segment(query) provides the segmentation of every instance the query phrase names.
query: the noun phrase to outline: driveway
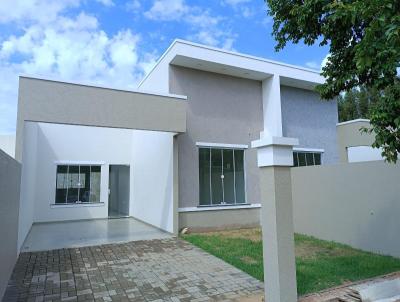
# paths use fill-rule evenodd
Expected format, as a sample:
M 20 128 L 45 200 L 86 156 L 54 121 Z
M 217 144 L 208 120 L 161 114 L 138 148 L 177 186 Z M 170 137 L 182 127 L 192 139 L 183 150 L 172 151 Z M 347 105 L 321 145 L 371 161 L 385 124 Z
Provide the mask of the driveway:
M 3 301 L 177 301 L 230 301 L 243 296 L 262 294 L 263 288 L 262 283 L 230 265 L 190 244 L 177 238 L 161 239 L 115 244 L 37 252 L 21 253 L 6 291 Z

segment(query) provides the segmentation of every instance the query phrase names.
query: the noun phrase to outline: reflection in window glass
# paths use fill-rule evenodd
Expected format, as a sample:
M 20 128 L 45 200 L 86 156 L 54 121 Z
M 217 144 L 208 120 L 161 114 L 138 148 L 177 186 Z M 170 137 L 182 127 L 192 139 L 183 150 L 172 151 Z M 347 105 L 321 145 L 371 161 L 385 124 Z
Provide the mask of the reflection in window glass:
M 233 150 L 231 149 L 223 149 L 223 186 L 224 196 L 223 194 L 224 199 L 224 203 L 231 204 L 235 204 L 235 190 L 234 185 L 235 179 L 235 175 L 233 156 Z
M 304 152 L 296 151 L 294 152 L 293 153 L 293 166 L 295 167 L 304 166 L 308 166 L 321 165 L 321 156 L 322 156 L 320 152 Z
M 56 189 L 55 204 L 77 203 L 100 202 L 100 196 L 101 168 L 100 166 L 80 165 L 57 165 L 56 184 Z
M 238 204 L 245 203 L 245 184 L 244 163 L 244 150 L 234 150 L 235 168 L 235 183 L 236 203 Z
M 315 165 L 321 165 L 321 153 L 314 153 L 314 161 Z
M 210 203 L 211 197 L 211 193 L 210 188 L 211 184 L 210 179 L 210 149 L 208 148 L 203 148 L 199 149 L 199 179 L 200 201 L 200 205 L 207 205 Z
M 91 169 L 90 176 L 90 200 L 88 201 L 96 203 L 100 202 L 100 195 L 101 175 L 101 167 L 99 166 L 90 166 L 90 171 Z
M 306 162 L 307 166 L 315 165 L 314 164 L 314 160 L 313 153 L 309 152 L 304 154 L 306 154 Z
M 68 179 L 67 196 L 67 203 L 75 203 L 79 201 L 78 192 L 79 194 L 79 166 L 69 166 L 67 178 Z
M 299 152 L 298 155 L 298 165 L 301 166 L 306 166 L 306 154 L 302 152 Z
M 211 149 L 211 200 L 211 204 L 219 204 L 223 203 L 223 194 L 222 171 L 222 150 L 220 149 Z
M 245 203 L 245 191 L 244 168 L 244 150 L 232 149 L 226 148 L 222 149 L 214 148 L 199 148 L 199 185 L 200 205 L 208 205 L 231 204 Z

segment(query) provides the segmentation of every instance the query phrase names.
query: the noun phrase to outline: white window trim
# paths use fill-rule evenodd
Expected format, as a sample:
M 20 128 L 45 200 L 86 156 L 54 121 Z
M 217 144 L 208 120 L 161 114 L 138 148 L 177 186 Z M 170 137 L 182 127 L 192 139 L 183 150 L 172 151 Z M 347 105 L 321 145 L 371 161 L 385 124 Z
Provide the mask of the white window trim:
M 324 153 L 325 151 L 324 149 L 310 148 L 293 148 L 293 151 L 304 152 L 309 152 L 320 153 Z
M 246 209 L 261 208 L 261 204 L 245 204 L 241 205 L 222 205 L 208 206 L 190 207 L 178 208 L 178 212 L 180 213 L 189 212 L 195 212 L 210 211 L 229 210 Z
M 57 165 L 105 165 L 105 162 L 99 161 L 77 161 L 65 160 L 61 160 L 59 161 L 54 161 L 54 164 Z
M 240 144 L 226 144 L 216 143 L 200 142 L 196 142 L 196 146 L 201 147 L 220 148 L 239 149 L 248 149 L 248 145 Z
M 83 203 L 65 204 L 50 204 L 50 208 L 54 209 L 61 208 L 72 208 L 89 207 L 101 207 L 105 205 L 105 203 L 103 202 L 99 202 L 97 203 Z

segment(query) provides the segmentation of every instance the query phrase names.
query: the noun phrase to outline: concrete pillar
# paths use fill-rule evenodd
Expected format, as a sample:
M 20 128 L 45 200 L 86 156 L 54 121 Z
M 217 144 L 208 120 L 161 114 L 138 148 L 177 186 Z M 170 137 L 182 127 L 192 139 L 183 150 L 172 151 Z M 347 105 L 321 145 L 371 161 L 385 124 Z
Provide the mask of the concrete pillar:
M 281 102 L 280 83 L 280 79 L 279 75 L 275 74 L 270 77 L 262 81 L 262 88 L 263 110 L 264 132 L 264 136 L 271 136 L 282 137 L 282 123 Z
M 266 137 L 252 143 L 252 147 L 257 148 L 258 158 L 258 165 L 260 169 L 261 199 L 262 204 L 261 217 L 263 245 L 265 300 L 267 302 L 293 302 L 297 301 L 297 293 L 295 259 L 294 248 L 294 235 L 293 220 L 291 174 L 290 169 L 293 164 L 293 146 L 298 144 L 298 139 L 279 137 Z

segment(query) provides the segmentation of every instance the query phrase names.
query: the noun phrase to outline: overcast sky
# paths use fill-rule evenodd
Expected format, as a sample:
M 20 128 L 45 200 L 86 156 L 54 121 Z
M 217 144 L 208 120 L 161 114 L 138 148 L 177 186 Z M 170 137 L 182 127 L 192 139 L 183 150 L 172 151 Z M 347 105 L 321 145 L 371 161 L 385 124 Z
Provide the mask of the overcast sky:
M 289 46 L 278 54 L 274 50 L 275 42 L 271 36 L 272 20 L 267 15 L 264 0 L 215 0 L 211 1 L 169 0 L 0 0 L 0 133 L 15 133 L 18 78 L 18 74 L 25 74 L 49 77 L 73 81 L 80 81 L 120 87 L 135 88 L 138 82 L 175 38 L 179 38 L 293 64 L 319 69 L 322 61 L 327 53 L 327 48 L 309 47 L 301 44 Z

